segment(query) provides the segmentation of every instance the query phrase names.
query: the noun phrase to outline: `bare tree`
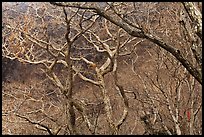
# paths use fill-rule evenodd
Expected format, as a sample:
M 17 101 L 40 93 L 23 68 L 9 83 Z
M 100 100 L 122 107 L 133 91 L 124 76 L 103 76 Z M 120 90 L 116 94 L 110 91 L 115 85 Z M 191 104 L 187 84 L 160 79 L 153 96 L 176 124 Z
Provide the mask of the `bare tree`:
M 25 80 L 27 84 L 17 84 L 12 80 L 10 84 L 6 82 L 3 83 L 3 125 L 4 133 L 11 134 L 23 134 L 23 131 L 15 132 L 15 128 L 9 128 L 12 122 L 21 122 L 37 129 L 33 131 L 29 128 L 25 128 L 25 134 L 48 134 L 52 135 L 63 134 L 144 134 L 166 134 L 170 135 L 175 134 L 179 135 L 184 134 L 202 134 L 199 129 L 202 125 L 201 109 L 202 107 L 201 99 L 202 69 L 202 14 L 199 3 L 174 3 L 156 2 L 148 3 L 104 2 L 97 3 L 91 2 L 52 2 L 50 3 L 15 3 L 11 4 L 3 3 L 3 30 L 2 57 L 12 61 L 16 61 L 20 64 L 34 66 L 38 69 L 36 73 L 41 75 L 42 79 L 39 85 L 32 75 L 30 84 Z M 28 87 L 29 84 L 33 86 Z
M 82 9 L 87 9 L 92 10 L 99 15 L 110 21 L 114 24 L 122 28 L 129 34 L 132 36 L 140 38 L 145 38 L 171 53 L 189 72 L 192 76 L 194 76 L 202 85 L 202 73 L 201 68 L 197 69 L 191 61 L 183 55 L 181 49 L 177 48 L 166 42 L 161 38 L 157 35 L 148 31 L 149 28 L 143 28 L 141 23 L 140 25 L 137 21 L 131 21 L 131 20 L 126 17 L 128 17 L 132 16 L 132 15 L 136 9 L 136 4 L 116 3 L 107 3 L 107 4 L 110 8 L 110 10 L 106 11 L 95 3 L 90 4 L 84 3 L 86 4 L 76 3 L 68 3 L 52 2 L 51 4 L 64 7 L 70 7 Z M 196 27 L 191 28 L 187 30 L 192 31 L 190 36 L 195 37 L 197 32 L 201 32 L 202 28 L 202 19 L 201 14 L 197 7 L 192 3 L 188 4 L 189 3 L 184 3 L 185 8 L 189 14 L 193 23 Z M 175 23 L 178 23 L 179 21 L 192 24 L 189 20 L 177 19 Z M 200 44 L 192 44 L 192 43 L 189 45 L 191 49 L 195 46 L 196 48 L 200 46 Z M 199 65 L 199 60 L 202 60 L 200 55 L 201 55 L 200 51 L 195 51 L 199 56 L 197 62 Z M 198 41 L 202 38 L 200 34 L 197 35 L 199 35 Z M 193 12 L 194 11 L 198 14 L 194 15 L 193 16 Z M 150 21 L 150 20 L 151 19 L 147 18 L 147 23 Z M 147 14 L 149 16 L 149 10 Z M 191 6 L 193 8 L 188 8 Z M 153 11 L 156 12 L 160 12 L 158 11 Z M 188 16 L 186 15 L 184 14 L 184 16 Z M 165 18 L 164 16 L 161 17 Z M 182 8 L 181 5 L 180 8 Z M 119 10 L 116 9 L 118 8 Z

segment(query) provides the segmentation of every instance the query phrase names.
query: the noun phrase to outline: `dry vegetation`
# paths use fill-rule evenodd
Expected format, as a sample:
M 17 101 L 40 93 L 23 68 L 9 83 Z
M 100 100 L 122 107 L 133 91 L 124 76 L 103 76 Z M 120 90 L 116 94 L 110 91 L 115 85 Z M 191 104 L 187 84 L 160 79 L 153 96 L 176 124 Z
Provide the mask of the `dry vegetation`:
M 81 2 L 25 3 L 21 2 L 13 3 L 4 2 L 2 10 L 2 41 L 2 134 L 18 134 L 26 135 L 37 134 L 63 135 L 78 134 L 111 134 L 160 135 L 202 135 L 202 94 L 201 90 L 202 82 L 202 2 L 193 3 L 137 2 L 130 3 L 120 2 L 103 2 L 99 3 Z

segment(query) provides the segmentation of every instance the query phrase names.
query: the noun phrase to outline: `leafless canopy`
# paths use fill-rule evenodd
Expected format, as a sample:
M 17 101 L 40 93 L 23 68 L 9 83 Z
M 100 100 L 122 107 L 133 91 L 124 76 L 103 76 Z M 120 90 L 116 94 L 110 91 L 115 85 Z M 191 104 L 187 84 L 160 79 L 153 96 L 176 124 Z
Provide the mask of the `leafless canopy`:
M 202 3 L 198 2 L 180 2 L 176 3 L 154 2 L 69 2 L 29 3 L 22 2 L 12 3 L 4 2 L 2 10 L 2 46 L 3 70 L 4 78 L 2 91 L 3 97 L 3 134 L 48 134 L 53 135 L 64 134 L 146 134 L 150 135 L 161 134 L 165 135 L 201 134 L 202 122 L 202 96 L 201 92 L 202 76 Z M 16 68 L 8 69 L 13 61 Z M 21 74 L 18 81 L 13 79 Z

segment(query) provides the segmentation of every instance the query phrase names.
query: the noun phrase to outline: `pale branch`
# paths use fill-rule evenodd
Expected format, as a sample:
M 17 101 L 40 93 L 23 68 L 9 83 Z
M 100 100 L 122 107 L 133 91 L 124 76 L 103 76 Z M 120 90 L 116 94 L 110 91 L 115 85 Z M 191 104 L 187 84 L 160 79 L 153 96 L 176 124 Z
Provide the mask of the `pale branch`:
M 179 117 L 179 112 L 181 101 L 181 83 L 180 79 L 177 83 L 176 87 L 175 91 L 176 89 L 176 96 L 175 109 L 175 116 L 177 120 Z
M 125 106 L 123 111 L 123 115 L 122 116 L 115 125 L 119 130 L 120 127 L 126 119 L 128 115 L 128 111 L 129 105 L 128 100 L 126 96 L 124 91 L 123 86 L 119 85 L 117 81 L 116 82 L 116 78 L 115 79 L 115 83 L 118 89 L 122 99 Z M 116 75 L 114 76 L 116 77 Z
M 90 33 L 96 38 L 99 43 L 100 41 L 100 43 L 107 52 L 110 58 L 112 58 L 116 51 L 116 50 L 111 51 L 110 46 L 102 41 L 99 37 L 100 36 L 98 36 L 92 32 Z
M 4 57 L 9 58 L 7 59 L 13 60 L 17 59 L 19 62 L 33 64 L 37 64 L 35 65 L 40 64 L 41 64 L 45 66 L 47 69 L 48 65 L 45 63 L 48 63 L 48 60 L 35 61 L 31 61 L 21 58 L 14 56 L 16 57 L 12 57 L 10 56 L 6 55 L 2 57 Z
M 86 77 L 82 74 L 78 71 L 80 70 L 77 70 L 77 68 L 73 66 L 72 67 L 72 68 L 81 79 L 85 81 L 93 84 L 97 86 L 99 86 L 100 83 L 91 79 L 90 79 Z
M 181 16 L 180 23 L 184 28 L 186 32 L 188 37 L 191 44 L 191 49 L 193 54 L 195 58 L 197 63 L 198 63 L 201 68 L 202 66 L 202 55 L 201 57 L 202 53 L 200 56 L 200 54 L 197 50 L 199 45 L 197 45 L 196 40 L 196 39 L 193 32 L 191 32 L 187 26 L 186 21 L 182 15 Z
M 163 119 L 162 118 L 161 114 L 159 112 L 158 115 L 161 122 L 162 126 L 168 134 L 168 135 L 172 135 L 174 133 L 171 133 L 171 132 L 165 124 Z
M 132 38 L 132 36 L 129 36 L 120 46 L 119 48 L 121 49 L 122 48 L 128 43 L 135 40 L 137 38 Z
M 145 39 L 143 39 L 139 41 L 134 44 L 132 48 L 129 52 L 120 53 L 119 56 L 122 56 L 129 55 L 133 52 L 134 52 L 138 44 L 143 43 L 141 42 L 145 41 Z M 126 43 L 130 40 L 126 41 L 125 41 L 120 48 L 124 46 L 126 45 L 124 44 L 128 44 Z
M 47 67 L 48 71 L 53 71 L 54 66 L 56 65 L 57 59 L 56 57 L 54 61 L 53 60 L 51 64 L 48 68 Z
M 98 46 L 94 44 L 93 40 L 92 39 L 90 40 L 84 36 L 87 41 L 93 45 L 97 50 L 97 51 L 106 53 L 109 57 L 108 57 L 106 61 L 99 69 L 97 68 L 95 68 L 99 70 L 97 71 L 100 71 L 102 75 L 104 75 L 111 71 L 113 66 L 113 62 L 112 59 L 116 52 L 116 49 L 112 51 L 110 48 L 110 46 L 102 41 L 101 40 L 99 37 L 92 32 L 89 31 L 90 33 L 96 37 L 98 41 L 102 44 L 104 49 L 102 50 L 100 50 Z M 82 58 L 85 62 L 92 65 L 94 63 L 88 62 Z
M 183 5 L 189 16 L 195 27 L 194 30 L 196 33 L 200 38 L 202 41 L 202 14 L 195 5 L 191 2 L 182 2 Z
M 88 117 L 88 116 L 85 111 L 85 105 L 87 104 L 85 104 L 81 101 L 77 99 L 73 99 L 72 102 L 73 100 L 73 104 L 76 109 L 82 114 L 83 118 L 86 123 L 88 128 L 91 133 L 93 132 L 92 129 L 94 129 L 93 123 L 92 125 Z
M 92 45 L 94 46 L 94 47 L 97 51 L 103 53 L 101 52 L 106 52 L 106 50 L 98 48 L 100 47 L 96 45 L 90 37 L 91 40 L 89 40 L 84 34 L 83 36 L 87 41 L 88 42 Z
M 91 66 L 96 66 L 96 64 L 94 62 L 90 61 L 83 57 L 80 58 L 83 60 L 83 61 Z
M 58 78 L 54 73 L 55 72 L 51 72 L 52 76 L 49 75 L 46 71 L 42 70 L 46 75 L 56 86 L 60 88 L 61 91 L 64 91 L 65 90 L 64 87 Z
M 57 60 L 56 64 L 57 63 L 60 63 L 67 67 L 68 65 L 66 61 L 62 60 Z
M 106 19 L 105 21 L 105 28 L 108 35 L 112 38 L 113 38 L 113 35 L 111 33 L 108 28 L 107 21 Z
M 123 115 L 122 116 L 115 125 L 117 128 L 118 130 L 120 127 L 126 119 L 128 115 L 128 113 L 129 103 L 123 87 L 120 83 L 119 85 L 118 74 L 118 65 L 117 67 L 118 61 L 119 52 L 120 42 L 120 33 L 121 29 L 119 29 L 117 36 L 117 46 L 114 58 L 114 65 L 113 69 L 114 79 L 115 84 L 118 89 L 119 92 L 125 106 L 123 111 Z
M 102 75 L 104 75 L 111 71 L 113 68 L 113 63 L 110 58 L 107 58 L 106 62 L 97 70 L 100 71 Z

